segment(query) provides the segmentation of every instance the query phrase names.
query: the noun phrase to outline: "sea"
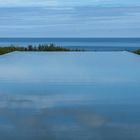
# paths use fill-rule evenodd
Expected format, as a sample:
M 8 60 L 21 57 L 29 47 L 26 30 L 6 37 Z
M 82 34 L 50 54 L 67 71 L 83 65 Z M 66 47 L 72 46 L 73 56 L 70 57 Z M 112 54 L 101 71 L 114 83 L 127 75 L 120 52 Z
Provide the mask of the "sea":
M 58 46 L 73 49 L 79 49 L 87 51 L 132 51 L 137 49 L 140 48 L 140 38 L 0 38 L 0 46 L 6 46 L 13 45 L 27 47 L 28 45 L 32 45 L 35 46 L 41 44 L 48 44 L 52 43 Z

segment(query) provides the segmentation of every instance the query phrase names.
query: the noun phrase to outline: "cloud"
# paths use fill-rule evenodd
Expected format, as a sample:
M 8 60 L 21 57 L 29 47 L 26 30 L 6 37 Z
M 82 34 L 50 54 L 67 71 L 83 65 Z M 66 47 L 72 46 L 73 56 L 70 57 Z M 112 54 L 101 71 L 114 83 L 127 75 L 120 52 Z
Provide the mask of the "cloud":
M 41 1 L 35 0 L 11 0 L 13 1 L 9 0 L 1 0 L 0 3 L 0 7 L 40 7 L 44 6 L 42 7 L 47 6 L 57 6 L 58 1 L 50 0 L 39 0 Z
M 102 0 L 97 0 L 77 1 L 73 0 L 69 1 L 59 0 L 39 0 L 41 1 L 33 0 L 12 0 L 14 1 L 8 0 L 4 1 L 0 1 L 0 27 L 1 31 L 0 36 L 20 36 L 18 35 L 25 36 L 53 36 L 51 37 L 58 36 L 97 36 L 101 36 L 105 34 L 107 36 L 121 36 L 119 35 L 128 36 L 138 36 L 140 35 L 139 31 L 140 19 L 138 18 L 140 14 L 140 6 L 138 6 L 140 2 L 136 0 L 134 0 L 132 5 L 138 5 L 136 6 L 129 6 L 133 1 L 121 2 L 123 1 L 109 0 L 106 1 Z
M 56 24 L 63 24 L 67 23 L 72 24 L 77 24 L 85 22 L 91 23 L 96 21 L 100 22 L 105 21 L 112 22 L 114 19 L 115 23 L 116 21 L 130 19 L 130 17 L 134 19 L 133 22 L 138 21 L 139 23 L 139 18 L 137 18 L 140 13 L 140 7 L 130 7 L 124 8 L 126 7 L 121 8 L 117 7 L 118 8 L 103 8 L 88 6 L 83 6 L 85 7 L 66 8 L 20 8 L 1 8 L 0 11 L 0 17 L 1 21 L 0 25 L 2 26 L 2 25 L 32 25 L 30 26 L 36 25 L 40 25 L 45 26 L 51 24 L 51 25 Z M 12 21 L 10 24 L 8 20 Z
M 38 0 L 40 1 L 36 0 L 11 0 L 13 1 L 9 0 L 1 0 L 0 3 L 0 7 L 30 7 L 28 6 L 35 7 L 46 7 L 53 6 L 51 7 L 56 6 L 67 6 L 65 7 L 71 6 L 69 7 L 78 6 L 84 6 L 88 5 L 97 6 L 116 6 L 114 7 L 119 6 L 135 6 L 133 5 L 137 6 L 140 5 L 140 1 L 138 0 L 127 0 L 127 3 L 126 1 L 118 0 L 85 0 L 87 1 L 83 0 L 79 1 L 71 0 Z

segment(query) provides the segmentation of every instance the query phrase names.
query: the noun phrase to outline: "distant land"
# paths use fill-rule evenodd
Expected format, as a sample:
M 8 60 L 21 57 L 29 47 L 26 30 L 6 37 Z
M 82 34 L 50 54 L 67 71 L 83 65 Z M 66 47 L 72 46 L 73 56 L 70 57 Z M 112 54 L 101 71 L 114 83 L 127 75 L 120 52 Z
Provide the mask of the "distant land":
M 15 46 L 11 45 L 11 46 L 4 47 L 0 47 L 0 55 L 1 55 L 12 52 L 17 51 L 34 51 L 32 52 L 37 51 L 82 51 L 78 49 L 70 49 L 62 47 L 56 46 L 55 44 L 51 44 L 41 45 L 41 44 L 37 46 L 28 45 L 28 47 L 21 47 L 17 46 L 19 47 Z

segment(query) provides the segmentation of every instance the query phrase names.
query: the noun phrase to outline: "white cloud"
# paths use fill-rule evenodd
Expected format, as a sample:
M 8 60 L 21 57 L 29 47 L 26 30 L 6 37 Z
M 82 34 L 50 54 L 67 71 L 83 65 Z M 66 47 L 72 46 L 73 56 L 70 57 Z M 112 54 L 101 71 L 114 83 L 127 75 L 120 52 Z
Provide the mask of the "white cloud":
M 140 27 L 139 29 L 140 21 L 138 17 L 140 13 L 139 6 L 120 6 L 114 7 L 116 0 L 83 0 L 79 1 L 73 0 L 18 0 L 0 0 L 0 36 L 31 36 L 37 35 L 40 36 L 46 36 L 47 33 L 51 36 L 73 36 L 73 34 L 76 36 L 81 36 L 82 34 L 85 36 L 92 36 L 95 34 L 99 36 L 98 34 L 102 35 L 103 34 L 111 36 L 119 34 L 118 36 L 124 34 L 125 37 L 126 35 L 133 36 L 140 36 Z M 127 4 L 132 2 L 129 0 L 125 3 L 118 0 L 118 3 L 123 3 Z M 139 2 L 136 0 L 134 0 L 134 3 Z M 11 8 L 5 8 L 9 6 Z
M 68 7 L 81 6 L 87 6 L 85 5 L 94 6 L 132 6 L 136 5 L 134 6 L 140 5 L 140 1 L 138 0 L 132 0 L 134 1 L 130 0 L 125 1 L 119 0 L 85 0 L 87 1 L 83 0 L 78 1 L 80 0 L 0 0 L 0 7 L 62 7 L 60 6 L 64 7 Z
M 37 6 L 57 6 L 58 1 L 52 0 L 39 0 L 41 1 L 35 0 L 0 0 L 0 7 L 21 7 L 32 6 L 30 7 Z

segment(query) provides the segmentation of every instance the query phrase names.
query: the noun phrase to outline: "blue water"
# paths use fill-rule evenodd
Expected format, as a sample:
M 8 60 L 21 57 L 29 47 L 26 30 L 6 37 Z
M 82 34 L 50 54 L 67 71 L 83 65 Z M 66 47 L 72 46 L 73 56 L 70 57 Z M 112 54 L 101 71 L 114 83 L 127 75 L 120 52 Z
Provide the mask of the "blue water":
M 0 139 L 5 140 L 82 140 L 140 140 L 140 73 L 140 56 L 127 52 L 69 52 L 59 53 L 53 52 L 49 53 L 41 52 L 32 53 L 26 52 L 16 52 L 0 56 Z
M 140 38 L 0 38 L 0 46 L 13 45 L 24 46 L 28 46 L 29 44 L 33 45 L 44 44 L 53 43 L 59 46 L 70 48 L 77 48 L 91 51 L 94 50 L 104 50 L 108 51 L 115 50 L 134 50 L 138 48 L 140 48 Z

